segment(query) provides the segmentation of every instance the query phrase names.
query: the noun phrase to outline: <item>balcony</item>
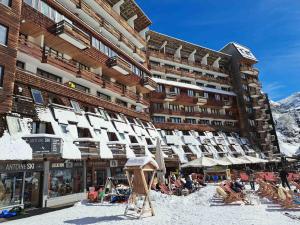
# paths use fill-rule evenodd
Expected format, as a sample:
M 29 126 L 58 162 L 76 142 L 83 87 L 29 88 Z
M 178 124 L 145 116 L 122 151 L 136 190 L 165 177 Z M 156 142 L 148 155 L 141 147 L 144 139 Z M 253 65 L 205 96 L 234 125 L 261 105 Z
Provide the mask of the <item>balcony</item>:
M 90 36 L 72 24 L 64 20 L 55 25 L 54 29 L 54 34 L 58 36 L 76 47 L 82 50 L 83 50 L 90 47 Z
M 118 56 L 113 56 L 115 57 L 111 57 L 107 62 L 107 66 L 116 70 L 122 74 L 127 75 L 129 75 L 131 72 L 132 71 L 131 66 L 127 61 Z
M 116 158 L 122 158 L 126 157 L 126 149 L 125 144 L 122 144 L 118 142 L 109 142 L 107 145 L 111 151 L 115 159 Z
M 190 96 L 189 95 L 185 93 L 180 93 L 182 94 L 177 95 L 175 100 L 176 102 L 181 104 L 184 105 L 193 105 L 197 104 L 198 100 L 196 97 Z
M 207 104 L 207 98 L 201 96 L 197 98 L 197 105 L 203 105 Z
M 228 74 L 227 71 L 221 68 L 216 68 L 212 66 L 208 65 L 204 65 L 199 62 L 195 62 L 189 61 L 185 59 L 179 59 L 170 54 L 165 54 L 151 49 L 149 53 L 150 55 L 150 57 L 158 58 L 170 61 L 172 61 L 187 65 L 187 66 L 191 66 L 199 68 L 204 70 L 208 70 L 218 72 L 224 74 Z
M 261 85 L 258 81 L 257 79 L 253 78 L 249 79 L 248 80 L 248 85 L 251 87 L 256 88 L 260 88 L 261 86 Z
M 130 147 L 133 151 L 136 156 L 136 157 L 140 157 L 145 156 L 145 146 L 141 145 L 137 143 L 138 144 L 130 144 Z
M 147 76 L 143 78 L 142 81 L 143 86 L 150 90 L 151 91 L 155 91 L 158 85 L 157 84 L 151 77 Z
M 214 107 L 223 107 L 224 106 L 224 102 L 223 102 L 220 100 L 211 99 L 207 99 L 207 104 L 206 105 Z
M 100 157 L 100 151 L 99 153 L 100 147 L 100 142 L 98 141 L 96 141 L 90 138 L 78 138 L 78 139 L 74 141 L 74 143 L 78 148 L 81 152 L 82 157 L 96 157 L 96 158 Z
M 256 90 L 250 90 L 250 96 L 253 98 L 258 98 L 260 96 L 260 92 Z
M 242 65 L 240 68 L 240 71 L 243 73 L 256 76 L 259 74 L 259 70 L 257 68 L 249 67 L 251 66 L 246 66 Z
M 23 139 L 29 144 L 33 151 L 33 155 L 39 157 L 37 156 L 43 157 L 43 155 L 57 155 L 61 154 L 63 145 L 63 139 L 59 137 L 54 135 L 48 134 L 30 134 L 32 135 L 23 136 Z
M 233 103 L 232 101 L 225 101 L 223 102 L 224 106 L 223 104 L 223 109 L 228 109 L 232 107 Z
M 178 93 L 173 92 L 170 92 L 166 93 L 165 97 L 165 101 L 175 101 L 177 97 Z

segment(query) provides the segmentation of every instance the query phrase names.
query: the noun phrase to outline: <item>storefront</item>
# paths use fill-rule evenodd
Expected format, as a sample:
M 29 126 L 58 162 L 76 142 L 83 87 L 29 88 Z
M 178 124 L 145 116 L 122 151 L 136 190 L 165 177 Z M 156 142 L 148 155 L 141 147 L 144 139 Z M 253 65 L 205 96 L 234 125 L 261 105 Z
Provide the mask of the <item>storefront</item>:
M 43 176 L 43 162 L 15 162 L 17 163 L 12 162 L 0 164 L 0 208 L 9 208 L 18 205 L 26 207 L 41 207 Z
M 104 160 L 102 159 L 101 161 L 91 160 L 87 162 L 87 188 L 92 187 L 100 187 L 105 185 L 107 177 L 113 177 L 117 178 L 121 183 L 123 179 L 126 184 L 127 180 L 125 174 L 123 170 L 125 164 L 127 160 L 125 159 Z
M 49 207 L 59 205 L 66 204 L 82 200 L 82 199 L 86 198 L 86 194 L 85 183 L 86 176 L 85 161 L 79 160 L 81 161 L 77 161 L 65 160 L 67 161 L 62 161 L 48 162 L 49 166 L 49 169 L 46 173 L 48 174 L 47 189 L 47 195 L 44 206 Z

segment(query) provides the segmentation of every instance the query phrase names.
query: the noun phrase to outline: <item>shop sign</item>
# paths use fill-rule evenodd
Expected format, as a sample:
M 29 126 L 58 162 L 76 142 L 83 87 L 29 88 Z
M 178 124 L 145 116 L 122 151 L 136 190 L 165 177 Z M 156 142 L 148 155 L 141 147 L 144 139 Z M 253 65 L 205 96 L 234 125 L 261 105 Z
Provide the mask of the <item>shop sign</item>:
M 50 153 L 54 154 L 58 154 L 61 152 L 62 144 L 62 139 L 60 138 L 39 137 L 38 137 L 24 137 L 24 138 L 26 141 L 31 147 L 33 151 L 33 153 L 40 154 Z
M 51 168 L 55 169 L 56 168 L 64 168 L 65 167 L 65 163 L 63 162 L 61 163 L 51 163 Z
M 14 163 L 0 164 L 0 171 L 3 172 L 10 172 L 27 171 L 32 171 L 43 170 L 43 165 L 42 161 L 41 163 L 29 162 L 31 163 Z
M 83 163 L 81 162 L 75 162 L 65 161 L 67 162 L 63 162 L 51 163 L 51 168 L 53 169 L 60 168 L 64 168 L 68 169 L 76 167 L 83 167 Z
M 110 167 L 114 168 L 112 167 L 118 167 L 118 161 L 116 160 L 110 160 Z

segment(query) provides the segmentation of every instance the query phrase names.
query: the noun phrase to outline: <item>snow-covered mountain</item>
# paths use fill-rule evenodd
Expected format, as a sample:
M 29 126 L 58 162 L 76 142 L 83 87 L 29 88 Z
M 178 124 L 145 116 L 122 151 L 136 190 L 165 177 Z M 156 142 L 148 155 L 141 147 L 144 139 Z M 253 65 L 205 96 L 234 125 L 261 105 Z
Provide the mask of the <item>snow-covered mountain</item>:
M 295 154 L 300 155 L 300 91 L 290 96 L 277 102 L 270 102 L 271 104 L 272 112 L 275 124 L 281 152 L 289 156 L 291 156 Z

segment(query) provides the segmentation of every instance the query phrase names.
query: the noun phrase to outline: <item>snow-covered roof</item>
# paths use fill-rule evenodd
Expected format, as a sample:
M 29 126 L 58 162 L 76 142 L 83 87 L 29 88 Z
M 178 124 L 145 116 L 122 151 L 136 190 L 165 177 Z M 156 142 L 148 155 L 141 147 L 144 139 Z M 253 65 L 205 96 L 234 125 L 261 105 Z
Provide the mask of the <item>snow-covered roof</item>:
M 249 48 L 240 44 L 234 42 L 231 44 L 233 44 L 241 55 L 245 58 L 251 59 L 252 60 L 257 61 L 257 59 L 253 54 Z
M 1 152 L 0 156 L 0 160 L 32 160 L 32 150 L 29 144 L 25 143 L 27 142 L 21 138 L 14 138 L 6 131 L 2 137 L 0 139 L 0 148 Z
M 139 166 L 137 167 L 142 167 L 148 164 L 148 163 L 152 164 L 157 170 L 159 168 L 157 162 L 151 157 L 134 157 L 136 158 L 132 158 L 128 159 L 128 160 L 125 165 L 125 168 L 132 167 L 134 167 Z
M 201 87 L 193 84 L 188 84 L 180 82 L 167 80 L 158 78 L 151 78 L 157 83 L 162 84 L 179 87 L 196 90 L 210 92 L 227 95 L 233 96 L 237 96 L 236 95 L 234 92 L 230 92 L 217 89 L 205 87 Z

